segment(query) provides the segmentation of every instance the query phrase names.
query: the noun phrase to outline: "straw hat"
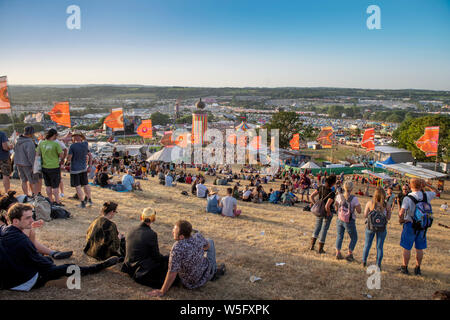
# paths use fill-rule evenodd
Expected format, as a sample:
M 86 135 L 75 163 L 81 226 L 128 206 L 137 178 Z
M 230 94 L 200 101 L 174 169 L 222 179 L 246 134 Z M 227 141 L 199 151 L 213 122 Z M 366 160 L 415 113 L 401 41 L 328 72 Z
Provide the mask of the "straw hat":
M 218 193 L 218 189 L 216 187 L 212 187 L 211 192 L 211 194 L 217 194 Z
M 86 140 L 86 138 L 83 133 L 80 132 L 82 131 L 75 131 L 73 132 L 72 133 L 72 137 L 76 136 L 80 136 L 83 140 Z

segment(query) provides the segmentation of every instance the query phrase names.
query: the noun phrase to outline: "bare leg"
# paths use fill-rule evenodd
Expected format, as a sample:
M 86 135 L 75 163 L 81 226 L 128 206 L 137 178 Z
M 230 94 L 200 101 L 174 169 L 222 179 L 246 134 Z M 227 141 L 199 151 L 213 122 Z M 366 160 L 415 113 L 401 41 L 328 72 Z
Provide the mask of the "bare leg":
M 406 266 L 407 267 L 409 263 L 411 252 L 410 250 L 407 250 L 403 248 L 403 266 Z
M 28 182 L 23 182 L 22 180 L 22 188 L 24 195 L 28 195 Z
M 57 204 L 58 203 L 60 202 L 59 193 L 59 188 L 54 188 L 56 189 L 52 189 L 54 198 L 54 200 Z
M 80 201 L 84 201 L 84 196 L 82 191 L 81 186 L 77 186 L 76 189 L 77 194 Z
M 42 179 L 38 179 L 38 183 L 37 181 L 35 189 L 36 194 L 37 194 L 42 192 Z
M 59 186 L 60 192 L 62 194 L 64 194 L 64 186 L 63 181 L 62 179 Z
M 46 191 L 47 195 L 51 202 L 57 201 L 53 199 L 52 188 L 50 187 L 46 187 Z
M 3 175 L 3 184 L 5 189 L 5 193 L 7 193 L 10 188 L 10 177 L 6 175 Z
M 88 199 L 91 199 L 91 190 L 89 185 L 85 185 L 87 186 L 83 186 L 84 191 Z
M 416 249 L 416 266 L 420 266 L 422 262 L 423 256 L 423 250 L 419 249 Z

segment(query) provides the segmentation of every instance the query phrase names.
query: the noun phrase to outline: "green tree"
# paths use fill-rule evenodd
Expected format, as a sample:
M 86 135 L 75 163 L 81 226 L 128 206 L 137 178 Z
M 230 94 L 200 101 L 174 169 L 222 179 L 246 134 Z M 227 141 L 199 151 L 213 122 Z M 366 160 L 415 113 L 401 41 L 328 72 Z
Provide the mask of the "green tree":
M 151 117 L 152 123 L 152 125 L 167 125 L 170 121 L 170 117 L 169 115 L 158 112 L 154 112 L 156 113 L 152 113 Z
M 264 128 L 268 129 L 268 135 L 270 135 L 270 129 L 279 129 L 279 146 L 282 148 L 288 148 L 290 147 L 289 143 L 292 138 L 293 134 L 300 133 L 304 131 L 305 129 L 310 130 L 304 126 L 299 117 L 295 112 L 291 112 L 281 111 L 282 112 L 275 113 L 272 118 L 271 121 L 265 124 Z
M 424 133 L 425 127 L 434 126 L 440 126 L 438 154 L 440 160 L 449 161 L 450 159 L 450 152 L 449 148 L 450 144 L 450 117 L 442 115 L 431 115 L 433 116 L 428 116 L 416 118 L 408 118 L 403 121 L 397 130 L 394 131 L 393 138 L 396 142 L 396 146 L 407 149 L 412 152 L 412 154 L 417 161 L 435 161 L 435 157 L 426 157 L 424 152 L 417 147 L 415 143 Z

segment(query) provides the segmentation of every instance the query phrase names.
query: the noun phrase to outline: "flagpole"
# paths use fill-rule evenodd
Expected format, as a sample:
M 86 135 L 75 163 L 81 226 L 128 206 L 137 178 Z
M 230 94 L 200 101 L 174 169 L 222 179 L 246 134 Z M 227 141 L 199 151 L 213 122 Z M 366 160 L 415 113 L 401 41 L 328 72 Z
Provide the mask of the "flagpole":
M 438 153 L 439 141 L 438 139 L 437 146 L 436 158 L 435 167 L 435 171 L 437 171 L 438 159 Z
M 7 76 L 4 77 L 6 77 L 6 81 L 8 97 L 10 105 L 10 115 L 12 122 L 13 129 L 14 133 L 16 131 L 15 129 L 15 125 L 14 121 L 12 105 L 11 101 L 12 101 L 10 92 L 7 79 Z

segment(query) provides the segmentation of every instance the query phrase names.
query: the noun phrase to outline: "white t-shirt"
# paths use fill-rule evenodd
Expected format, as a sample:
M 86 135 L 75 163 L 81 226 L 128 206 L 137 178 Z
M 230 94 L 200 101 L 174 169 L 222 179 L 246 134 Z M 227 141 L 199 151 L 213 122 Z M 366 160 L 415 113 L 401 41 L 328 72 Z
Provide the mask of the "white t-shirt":
M 64 144 L 65 143 L 57 139 L 54 140 L 59 144 L 60 144 L 60 145 L 63 150 L 67 149 L 66 145 Z
M 358 199 L 356 196 L 352 195 L 352 200 L 350 203 L 350 209 L 352 212 L 352 218 L 355 219 L 356 219 L 356 217 L 355 208 L 360 204 Z M 336 202 L 339 207 L 345 200 L 345 198 L 344 194 L 338 194 L 338 196 L 336 198 Z
M 204 198 L 206 195 L 207 187 L 205 185 L 201 184 L 197 184 L 196 186 L 197 190 L 197 197 Z
M 247 198 L 251 195 L 252 191 L 250 190 L 248 190 L 243 193 L 243 198 Z
M 237 201 L 234 197 L 230 196 L 226 196 L 221 199 L 222 209 L 222 214 L 226 216 L 230 216 L 230 217 L 234 216 L 233 209 L 236 204 L 237 206 Z
M 415 208 L 415 203 L 407 196 L 405 196 L 402 203 L 401 208 L 405 209 L 405 215 L 404 220 L 406 221 L 413 222 L 412 218 L 414 214 Z M 431 205 L 430 201 L 434 199 L 436 197 L 436 193 L 431 191 L 426 191 L 428 192 L 425 192 L 427 198 L 427 202 Z M 418 191 L 416 192 L 412 192 L 407 195 L 412 195 L 416 200 L 421 201 L 422 199 L 422 191 Z

